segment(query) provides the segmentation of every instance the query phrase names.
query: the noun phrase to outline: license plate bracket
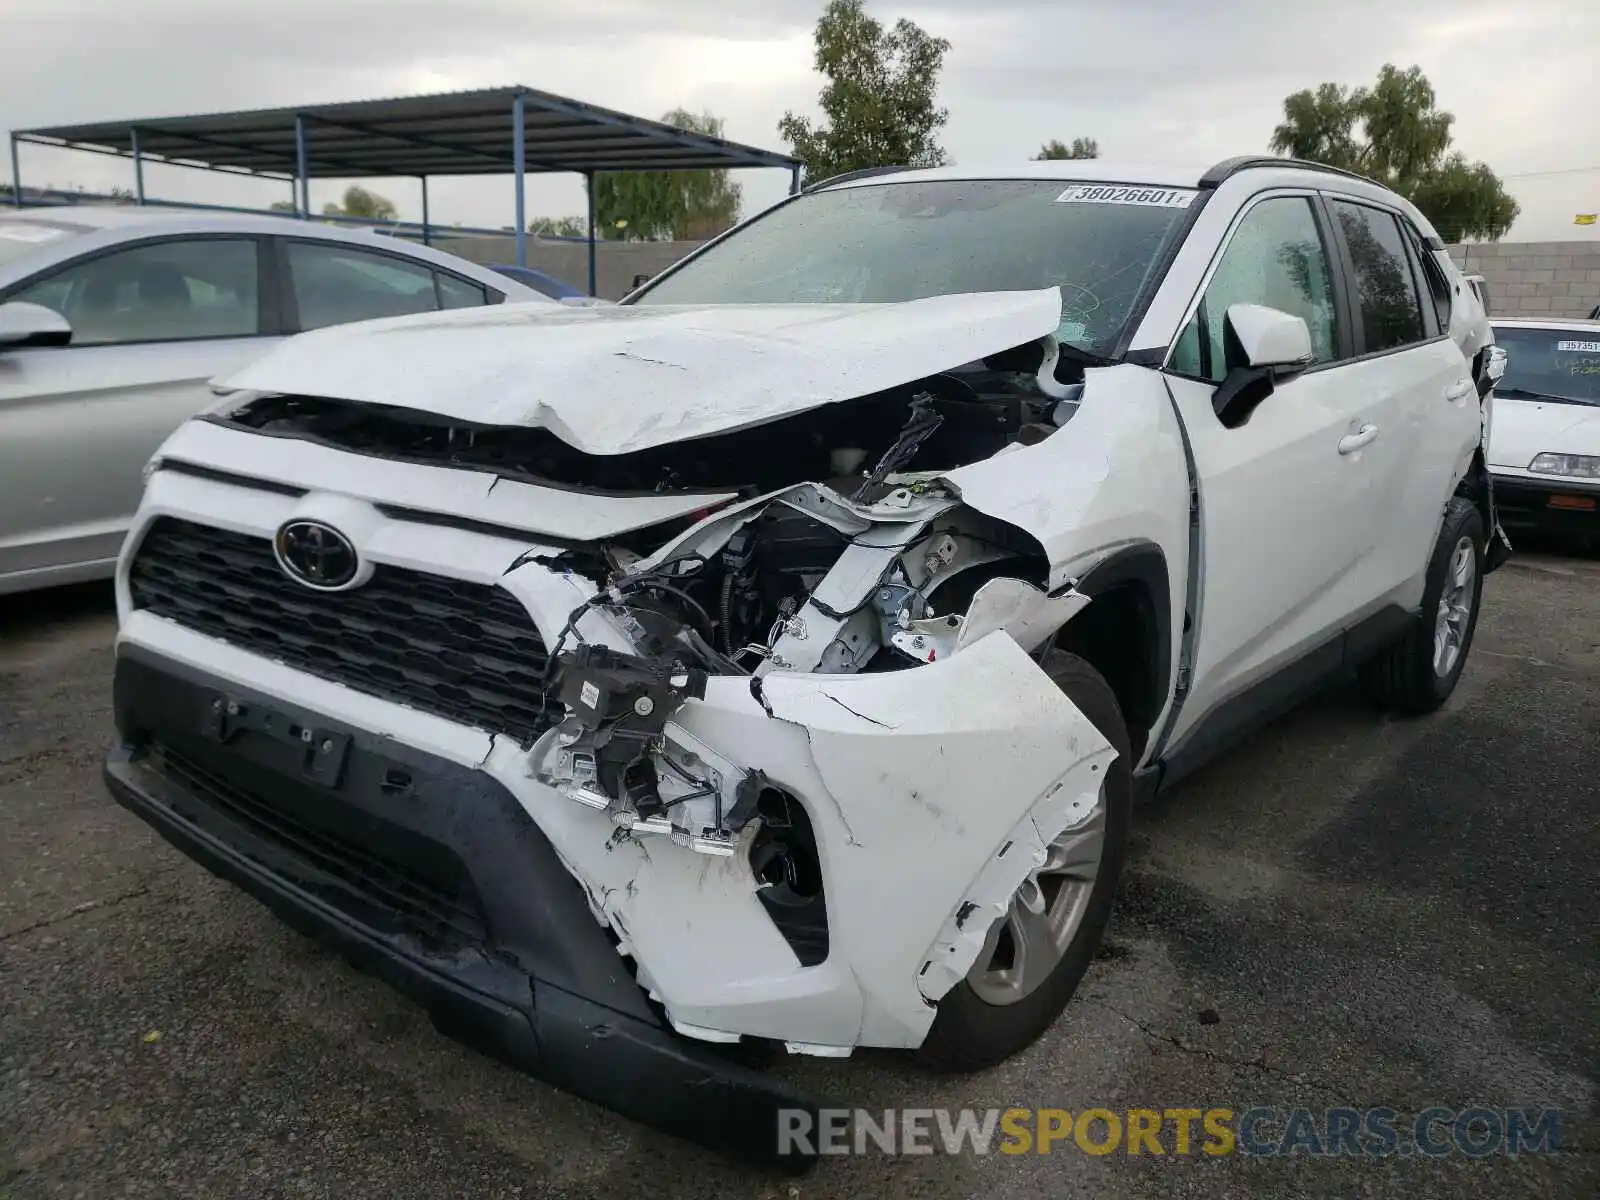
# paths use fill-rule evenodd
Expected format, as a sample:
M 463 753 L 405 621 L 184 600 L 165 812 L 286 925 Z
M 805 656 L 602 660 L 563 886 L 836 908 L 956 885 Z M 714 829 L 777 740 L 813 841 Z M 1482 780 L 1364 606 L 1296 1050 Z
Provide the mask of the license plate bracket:
M 298 750 L 301 775 L 329 788 L 338 788 L 348 758 L 351 739 L 348 734 L 320 727 L 308 718 L 254 702 L 214 692 L 208 696 L 202 720 L 202 734 L 223 745 L 246 733 L 261 735 Z

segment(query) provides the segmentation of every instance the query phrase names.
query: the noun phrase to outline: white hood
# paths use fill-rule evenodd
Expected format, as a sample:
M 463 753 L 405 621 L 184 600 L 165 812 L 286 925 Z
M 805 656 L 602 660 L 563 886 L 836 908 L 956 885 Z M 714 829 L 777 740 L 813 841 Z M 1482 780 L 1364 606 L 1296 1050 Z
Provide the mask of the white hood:
M 336 326 L 294 337 L 238 373 L 216 382 L 233 389 L 309 395 L 414 409 L 482 425 L 544 427 L 579 451 L 602 456 L 724 432 L 904 384 L 1043 337 L 1057 330 L 1062 306 L 1057 288 L 1036 291 L 957 295 L 886 304 L 727 305 L 692 307 L 643 305 L 577 309 L 540 305 L 504 305 Z
M 1496 396 L 1494 400 L 1489 460 L 1491 466 L 1526 470 L 1537 454 L 1547 452 L 1600 456 L 1600 407 L 1563 403 L 1514 399 Z

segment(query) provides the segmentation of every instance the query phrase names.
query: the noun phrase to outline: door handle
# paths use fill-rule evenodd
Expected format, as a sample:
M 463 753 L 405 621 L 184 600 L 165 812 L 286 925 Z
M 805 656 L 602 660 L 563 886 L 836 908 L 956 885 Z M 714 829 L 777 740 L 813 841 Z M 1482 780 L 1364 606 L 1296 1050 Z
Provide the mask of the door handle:
M 1355 431 L 1341 438 L 1338 443 L 1338 450 L 1341 455 L 1349 455 L 1370 444 L 1378 436 L 1379 428 L 1376 424 L 1365 424 Z
M 1452 402 L 1463 399 L 1475 391 L 1475 387 L 1472 380 L 1466 379 L 1457 382 L 1446 389 L 1443 395 L 1447 401 Z

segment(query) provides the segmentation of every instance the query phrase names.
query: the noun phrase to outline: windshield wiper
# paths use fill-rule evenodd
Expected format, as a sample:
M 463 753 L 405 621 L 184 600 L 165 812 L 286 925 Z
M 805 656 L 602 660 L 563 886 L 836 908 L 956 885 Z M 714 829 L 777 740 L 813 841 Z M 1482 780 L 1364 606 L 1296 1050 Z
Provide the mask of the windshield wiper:
M 1536 400 L 1592 406 L 1596 404 L 1600 404 L 1600 400 L 1560 395 L 1552 393 L 1542 392 L 1519 387 L 1495 387 L 1495 395 L 1499 397 L 1530 400 Z

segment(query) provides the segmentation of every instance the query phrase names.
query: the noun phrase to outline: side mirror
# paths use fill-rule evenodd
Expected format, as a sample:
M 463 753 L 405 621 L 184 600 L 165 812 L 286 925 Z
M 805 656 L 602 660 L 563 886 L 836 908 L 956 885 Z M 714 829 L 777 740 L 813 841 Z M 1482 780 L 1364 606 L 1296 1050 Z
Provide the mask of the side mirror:
M 640 273 L 634 275 L 630 290 L 639 288 L 649 281 L 652 276 L 647 273 Z
M 1228 307 L 1224 322 L 1224 352 L 1228 373 L 1213 395 L 1213 408 L 1222 424 L 1231 428 L 1244 424 L 1257 406 L 1274 391 L 1277 384 L 1299 373 L 1315 361 L 1309 327 L 1303 318 L 1262 305 L 1236 304 Z
M 62 316 L 50 308 L 27 302 L 15 301 L 0 305 L 0 348 L 57 347 L 69 344 L 72 334 L 70 323 Z
M 1485 348 L 1482 370 L 1477 382 L 1477 393 L 1480 402 L 1497 386 L 1504 375 L 1508 362 L 1508 352 L 1502 347 L 1492 344 Z

